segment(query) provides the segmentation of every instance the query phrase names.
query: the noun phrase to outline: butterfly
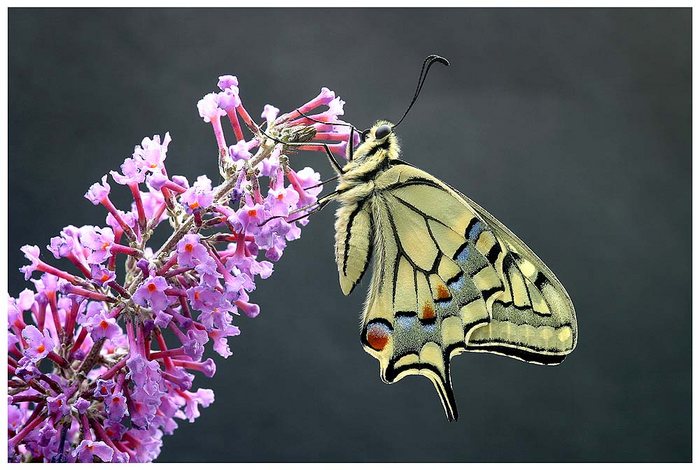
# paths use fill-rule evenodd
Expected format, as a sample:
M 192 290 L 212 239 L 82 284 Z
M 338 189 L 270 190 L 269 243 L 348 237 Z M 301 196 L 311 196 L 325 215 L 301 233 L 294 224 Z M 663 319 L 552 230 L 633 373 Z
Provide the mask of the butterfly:
M 409 375 L 424 375 L 434 384 L 449 421 L 456 420 L 458 415 L 450 374 L 450 358 L 465 351 L 494 353 L 532 363 L 551 365 L 559 364 L 577 345 L 577 325 L 573 304 L 565 289 L 553 273 L 532 250 L 489 212 L 448 184 L 400 159 L 401 151 L 394 131 L 416 100 L 431 64 L 437 61 L 449 66 L 446 59 L 432 54 L 424 63 L 413 101 L 397 124 L 382 120 L 361 134 L 362 142 L 355 148 L 348 144 L 348 162 L 342 167 L 336 162 L 338 184 L 334 192 L 319 200 L 318 210 L 331 200 L 338 201 L 335 226 L 335 255 L 342 292 L 348 296 L 358 284 L 372 262 L 372 276 L 361 322 L 361 339 L 364 349 L 379 361 L 381 379 L 387 383 L 394 383 Z

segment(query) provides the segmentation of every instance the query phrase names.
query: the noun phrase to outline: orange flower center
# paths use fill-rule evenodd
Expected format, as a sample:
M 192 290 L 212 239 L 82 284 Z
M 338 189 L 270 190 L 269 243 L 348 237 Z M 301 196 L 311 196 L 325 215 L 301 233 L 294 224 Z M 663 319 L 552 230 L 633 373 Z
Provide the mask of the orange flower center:
M 147 287 L 148 291 L 151 292 L 155 292 L 157 289 L 156 285 L 153 283 L 149 283 Z
M 44 345 L 42 344 L 41 344 L 37 347 L 37 351 L 40 353 L 43 353 L 46 349 Z
M 249 210 L 248 211 L 248 215 L 251 217 L 256 217 L 257 215 L 257 210 L 253 209 Z
M 188 242 L 185 246 L 185 250 L 188 252 L 192 252 L 193 250 L 193 244 L 189 243 Z
M 106 320 L 102 320 L 99 325 L 102 329 L 107 329 L 107 328 L 109 325 L 107 321 Z

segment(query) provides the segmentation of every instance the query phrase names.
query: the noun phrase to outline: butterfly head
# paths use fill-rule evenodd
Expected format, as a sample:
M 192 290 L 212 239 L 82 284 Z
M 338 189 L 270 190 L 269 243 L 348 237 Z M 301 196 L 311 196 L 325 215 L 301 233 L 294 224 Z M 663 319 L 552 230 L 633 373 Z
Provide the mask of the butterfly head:
M 357 148 L 354 153 L 353 160 L 359 162 L 367 159 L 371 157 L 376 157 L 388 159 L 396 159 L 399 155 L 399 149 L 398 140 L 393 131 L 393 125 L 390 121 L 379 120 L 370 128 L 361 133 L 362 142 Z

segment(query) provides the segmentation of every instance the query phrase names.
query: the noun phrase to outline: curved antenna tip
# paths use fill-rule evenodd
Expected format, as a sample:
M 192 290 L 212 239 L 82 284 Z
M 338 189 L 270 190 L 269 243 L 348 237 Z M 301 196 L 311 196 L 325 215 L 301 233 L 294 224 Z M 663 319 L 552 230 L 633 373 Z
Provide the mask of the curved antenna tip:
M 431 54 L 426 60 L 426 61 L 435 62 L 439 62 L 446 66 L 450 66 L 450 64 L 449 60 L 441 56 L 435 54 Z

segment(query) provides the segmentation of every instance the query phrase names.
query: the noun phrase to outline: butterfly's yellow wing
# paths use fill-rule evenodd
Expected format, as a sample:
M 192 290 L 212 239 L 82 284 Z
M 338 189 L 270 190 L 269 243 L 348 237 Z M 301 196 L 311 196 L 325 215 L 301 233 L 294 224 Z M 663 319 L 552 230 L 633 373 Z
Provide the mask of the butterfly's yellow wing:
M 353 289 L 367 268 L 370 256 L 374 256 L 372 281 L 362 320 L 362 341 L 366 350 L 380 361 L 381 378 L 390 384 L 408 375 L 418 374 L 428 377 L 436 387 L 449 419 L 456 419 L 457 412 L 449 374 L 450 357 L 466 350 L 501 354 L 527 361 L 543 364 L 558 364 L 576 345 L 576 322 L 573 306 L 564 288 L 539 258 L 519 239 L 481 207 L 429 174 L 406 164 L 395 164 L 375 178 L 373 191 L 353 205 L 346 205 L 339 210 L 336 225 L 336 255 L 343 292 L 347 294 Z

